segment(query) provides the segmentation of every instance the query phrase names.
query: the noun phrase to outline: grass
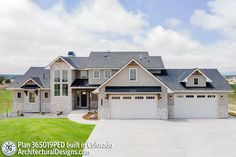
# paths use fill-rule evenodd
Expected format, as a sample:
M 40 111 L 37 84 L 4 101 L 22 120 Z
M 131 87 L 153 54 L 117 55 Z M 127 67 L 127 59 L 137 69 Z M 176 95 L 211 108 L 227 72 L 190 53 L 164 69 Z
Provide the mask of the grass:
M 4 141 L 10 140 L 16 143 L 19 141 L 27 142 L 38 141 L 44 141 L 48 142 L 53 141 L 53 142 L 57 141 L 70 142 L 80 142 L 85 143 L 88 138 L 95 126 L 96 125 L 89 125 L 81 124 L 74 122 L 71 121 L 65 118 L 17 118 L 13 119 L 6 119 L 0 120 L 0 147 Z M 78 149 L 76 150 L 80 150 L 82 149 Z M 0 156 L 2 156 L 1 152 Z
M 12 110 L 12 92 L 8 90 L 4 89 L 0 89 L 0 114 L 7 112 L 6 111 L 4 107 L 4 104 L 3 104 L 6 100 L 11 102 L 11 104 L 9 112 L 13 111 Z

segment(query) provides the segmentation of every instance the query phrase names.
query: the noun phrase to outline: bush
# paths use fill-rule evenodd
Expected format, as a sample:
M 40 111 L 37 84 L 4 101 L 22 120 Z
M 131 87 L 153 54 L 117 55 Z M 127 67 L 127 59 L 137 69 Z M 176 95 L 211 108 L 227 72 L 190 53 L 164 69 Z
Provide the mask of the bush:
M 4 76 L 0 76 L 0 83 L 4 83 L 2 82 L 6 79 L 5 78 Z
M 9 79 L 7 79 L 3 82 L 7 83 L 11 83 L 11 80 Z

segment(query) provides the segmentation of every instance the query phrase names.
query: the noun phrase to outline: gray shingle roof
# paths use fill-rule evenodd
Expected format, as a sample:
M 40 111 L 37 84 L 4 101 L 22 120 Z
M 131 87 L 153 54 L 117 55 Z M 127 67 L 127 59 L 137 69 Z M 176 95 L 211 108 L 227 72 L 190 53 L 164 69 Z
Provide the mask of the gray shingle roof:
M 120 68 L 129 61 L 134 58 L 146 68 L 148 69 L 151 68 L 164 68 L 164 65 L 160 56 L 149 56 L 148 52 L 91 52 L 89 57 L 62 57 L 73 66 L 78 69 L 87 68 Z
M 34 80 L 36 82 L 41 86 L 44 88 L 50 88 L 50 70 L 48 70 L 43 67 L 32 67 L 22 76 L 17 77 L 14 82 L 11 83 L 8 88 L 18 88 L 26 81 L 30 78 Z
M 215 91 L 220 90 L 231 90 L 231 88 L 224 78 L 219 72 L 217 69 L 198 69 L 200 70 L 208 77 L 213 81 L 211 83 L 207 83 L 207 87 L 205 88 L 199 88 L 185 87 L 184 84 L 180 83 L 179 81 L 179 77 L 186 73 L 193 70 L 187 69 L 166 69 L 167 74 L 165 75 L 159 76 L 155 76 L 159 79 L 165 84 L 172 90 L 211 90 Z
M 61 57 L 64 59 L 69 63 L 76 69 L 81 69 L 86 68 L 87 62 L 88 64 L 88 59 L 90 58 L 87 57 Z

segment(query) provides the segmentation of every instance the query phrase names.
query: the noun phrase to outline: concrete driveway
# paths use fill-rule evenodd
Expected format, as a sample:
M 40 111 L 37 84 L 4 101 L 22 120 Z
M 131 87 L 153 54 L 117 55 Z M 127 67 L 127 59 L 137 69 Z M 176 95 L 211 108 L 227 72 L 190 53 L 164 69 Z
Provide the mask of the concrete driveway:
M 149 156 L 168 157 L 236 157 L 236 119 L 229 118 L 231 119 L 206 119 L 178 120 L 171 120 L 167 121 L 157 120 L 103 120 L 99 122 L 90 136 L 87 142 L 90 144 L 95 142 L 98 144 L 103 144 L 112 143 L 112 148 L 102 149 L 88 149 L 90 154 L 87 156 L 94 157 L 145 157 Z

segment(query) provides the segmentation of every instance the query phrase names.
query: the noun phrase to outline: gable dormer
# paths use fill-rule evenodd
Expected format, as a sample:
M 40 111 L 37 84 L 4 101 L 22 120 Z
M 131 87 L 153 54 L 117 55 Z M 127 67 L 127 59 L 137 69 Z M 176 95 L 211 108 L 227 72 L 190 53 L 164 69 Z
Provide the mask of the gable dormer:
M 180 81 L 180 82 L 185 84 L 186 87 L 206 87 L 208 82 L 209 83 L 213 81 L 201 70 L 197 68 L 196 69 L 192 69 L 185 72 L 182 77 Z

